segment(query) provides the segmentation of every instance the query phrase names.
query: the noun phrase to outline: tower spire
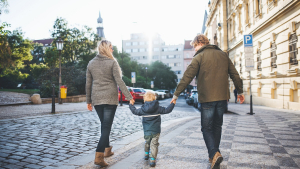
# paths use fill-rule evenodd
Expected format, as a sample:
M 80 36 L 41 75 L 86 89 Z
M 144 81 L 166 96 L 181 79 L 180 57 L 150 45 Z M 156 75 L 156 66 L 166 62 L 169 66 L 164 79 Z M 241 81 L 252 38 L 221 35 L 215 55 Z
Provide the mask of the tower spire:
M 98 26 L 97 27 L 97 31 L 98 37 L 103 38 L 105 38 L 103 30 L 103 20 L 101 16 L 101 15 L 99 10 L 99 18 L 97 20 Z

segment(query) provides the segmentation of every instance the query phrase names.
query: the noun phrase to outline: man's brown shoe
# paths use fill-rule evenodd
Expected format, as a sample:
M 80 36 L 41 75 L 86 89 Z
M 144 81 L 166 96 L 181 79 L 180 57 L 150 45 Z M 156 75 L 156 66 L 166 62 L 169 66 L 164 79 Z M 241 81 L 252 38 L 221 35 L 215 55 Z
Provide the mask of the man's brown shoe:
M 95 157 L 94 164 L 99 165 L 103 167 L 108 166 L 108 165 L 104 160 L 104 153 L 100 152 L 96 152 Z
M 107 148 L 106 147 L 104 153 L 104 157 L 108 157 L 114 155 L 114 152 L 110 151 L 112 150 L 112 146 L 111 146 Z
M 217 165 L 218 167 L 219 165 L 223 160 L 223 159 L 222 155 L 218 152 L 217 151 L 213 158 L 211 166 L 211 169 L 216 169 Z

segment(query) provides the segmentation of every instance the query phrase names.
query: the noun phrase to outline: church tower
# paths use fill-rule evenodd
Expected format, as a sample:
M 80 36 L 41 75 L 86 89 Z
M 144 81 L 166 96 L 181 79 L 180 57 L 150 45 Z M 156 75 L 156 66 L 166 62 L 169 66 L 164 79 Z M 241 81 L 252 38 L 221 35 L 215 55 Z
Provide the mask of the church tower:
M 99 12 L 99 18 L 97 20 L 98 23 L 97 30 L 98 37 L 103 38 L 101 39 L 105 38 L 105 36 L 103 30 L 103 19 L 101 18 L 100 11 Z

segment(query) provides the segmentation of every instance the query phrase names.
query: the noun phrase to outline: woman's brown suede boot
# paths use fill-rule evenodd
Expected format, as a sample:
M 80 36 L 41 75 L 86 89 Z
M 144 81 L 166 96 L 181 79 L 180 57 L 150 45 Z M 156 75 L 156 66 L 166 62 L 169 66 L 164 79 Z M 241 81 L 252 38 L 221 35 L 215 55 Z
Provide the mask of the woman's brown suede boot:
M 96 152 L 95 157 L 94 164 L 99 165 L 103 167 L 108 166 L 108 165 L 104 160 L 104 153 L 102 152 Z
M 111 146 L 107 148 L 106 147 L 104 153 L 104 157 L 108 157 L 114 155 L 114 152 L 110 151 L 112 150 L 112 146 Z

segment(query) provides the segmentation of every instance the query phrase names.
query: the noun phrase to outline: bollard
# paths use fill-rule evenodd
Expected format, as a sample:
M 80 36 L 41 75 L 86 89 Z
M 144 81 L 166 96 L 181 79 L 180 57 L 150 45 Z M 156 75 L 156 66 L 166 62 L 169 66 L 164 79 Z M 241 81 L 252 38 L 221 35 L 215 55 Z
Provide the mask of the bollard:
M 53 88 L 52 95 L 52 109 L 51 113 L 55 113 L 55 84 L 53 84 L 52 87 Z

